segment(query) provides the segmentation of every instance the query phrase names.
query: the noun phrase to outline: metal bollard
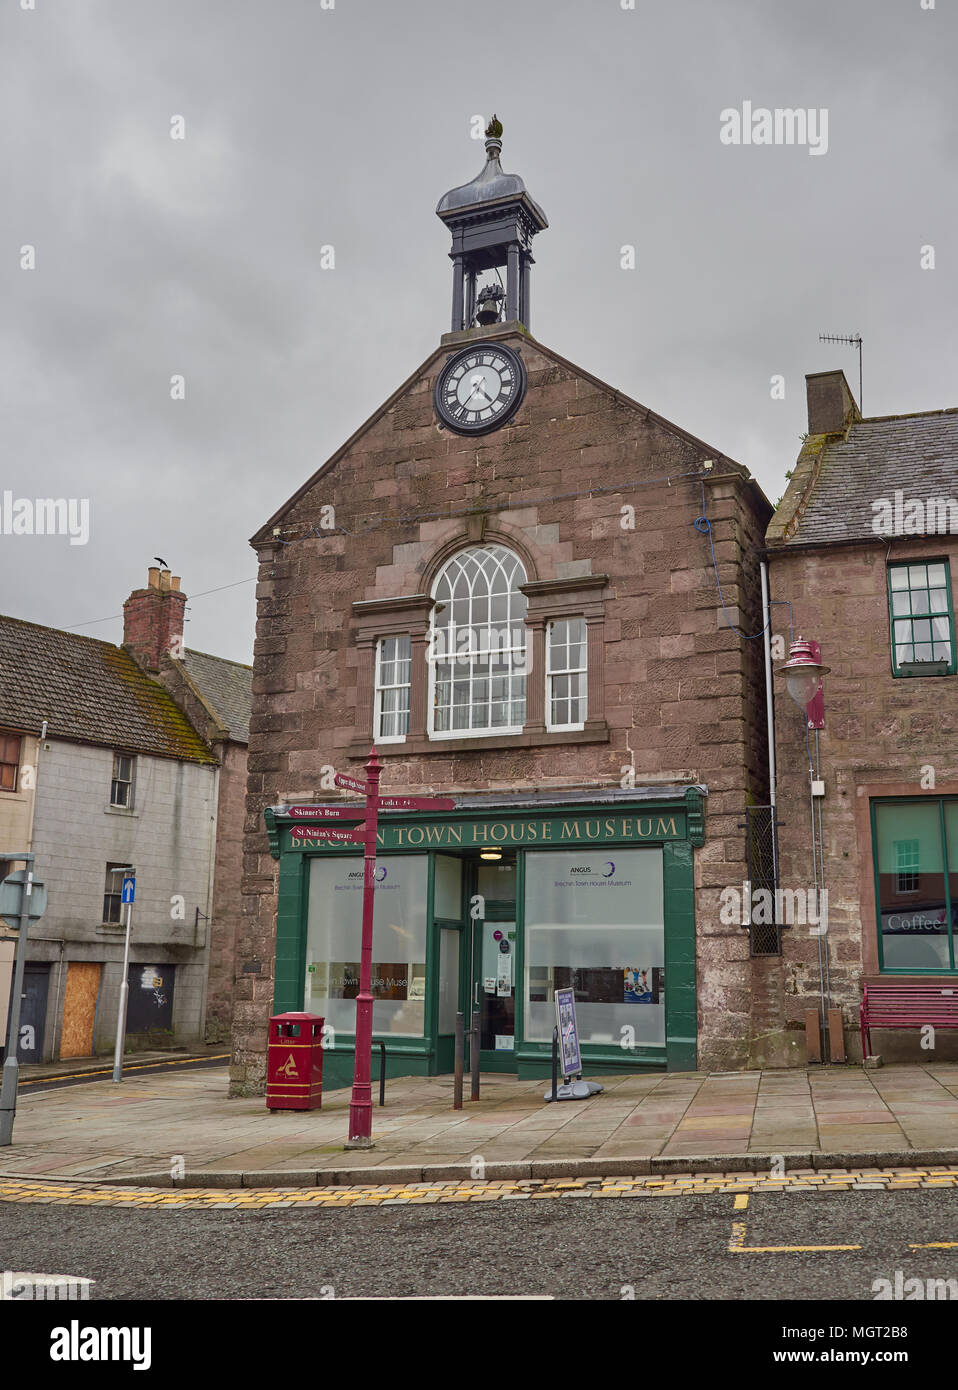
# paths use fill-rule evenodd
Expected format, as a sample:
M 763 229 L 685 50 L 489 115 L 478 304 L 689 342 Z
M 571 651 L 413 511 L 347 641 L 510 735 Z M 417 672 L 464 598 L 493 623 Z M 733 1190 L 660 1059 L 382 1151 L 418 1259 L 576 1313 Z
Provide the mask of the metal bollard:
M 480 1097 L 480 1014 L 478 1008 L 474 1008 L 472 1012 L 472 1023 L 470 1053 L 471 1085 L 471 1101 L 478 1101 Z
M 385 1044 L 382 1040 L 373 1044 L 378 1046 L 380 1050 L 379 1102 L 380 1107 L 384 1107 L 385 1101 L 386 1063 L 386 1055 Z
M 463 1012 L 457 1012 L 455 1026 L 454 1084 L 454 1109 L 458 1110 L 462 1108 L 463 1098 L 464 1052 L 465 1035 L 464 1016 Z

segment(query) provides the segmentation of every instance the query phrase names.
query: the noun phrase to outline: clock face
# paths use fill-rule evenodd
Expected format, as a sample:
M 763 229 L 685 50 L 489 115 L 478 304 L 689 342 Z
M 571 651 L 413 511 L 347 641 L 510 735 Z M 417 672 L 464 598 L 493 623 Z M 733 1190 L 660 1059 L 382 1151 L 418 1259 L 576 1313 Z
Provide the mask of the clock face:
M 449 360 L 439 376 L 435 390 L 435 408 L 441 423 L 457 433 L 466 434 L 480 434 L 499 427 L 516 412 L 524 394 L 526 381 L 525 369 L 519 356 L 511 349 L 495 345 L 466 348 Z

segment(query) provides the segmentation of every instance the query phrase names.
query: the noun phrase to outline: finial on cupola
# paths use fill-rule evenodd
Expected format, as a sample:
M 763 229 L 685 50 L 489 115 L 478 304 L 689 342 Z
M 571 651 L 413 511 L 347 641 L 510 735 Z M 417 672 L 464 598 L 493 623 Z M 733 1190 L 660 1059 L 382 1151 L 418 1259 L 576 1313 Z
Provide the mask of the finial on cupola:
M 530 244 L 534 236 L 549 225 L 544 212 L 530 196 L 521 177 L 503 172 L 499 162 L 503 126 L 495 112 L 485 129 L 486 160 L 480 173 L 472 180 L 447 192 L 436 207 L 437 214 L 453 234 L 450 255 L 454 268 L 451 331 L 471 330 L 476 325 L 487 328 L 500 319 L 499 297 L 491 286 L 480 287 L 479 276 L 492 271 L 501 285 L 500 268 L 506 269 L 504 322 L 517 322 L 530 329 L 530 271 L 533 261 Z
M 494 113 L 484 132 L 486 137 L 485 145 L 488 158 L 498 158 L 502 148 L 502 140 L 503 126 Z

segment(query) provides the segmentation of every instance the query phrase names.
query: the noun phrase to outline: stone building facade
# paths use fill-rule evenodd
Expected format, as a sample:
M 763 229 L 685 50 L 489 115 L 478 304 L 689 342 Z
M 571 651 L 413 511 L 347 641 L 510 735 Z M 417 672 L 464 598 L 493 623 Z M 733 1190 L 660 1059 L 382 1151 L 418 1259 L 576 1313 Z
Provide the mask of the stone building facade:
M 808 377 L 808 433 L 787 490 L 767 533 L 772 598 L 793 608 L 793 634 L 817 640 L 828 672 L 824 677 L 825 728 L 805 741 L 803 714 L 775 679 L 775 706 L 782 885 L 805 892 L 814 881 L 809 765 L 824 785 L 817 806 L 821 821 L 828 932 L 821 936 L 802 923 L 785 926 L 781 961 L 775 961 L 785 1029 L 800 1041 L 807 1011 L 842 1010 L 846 1055 L 860 1059 L 859 1009 L 863 982 L 895 979 L 904 984 L 955 984 L 955 932 L 958 921 L 958 681 L 955 658 L 954 591 L 958 568 L 958 410 L 863 419 L 841 371 Z M 877 1033 L 873 1043 L 887 1059 L 929 1059 L 917 1032 Z M 939 1029 L 934 1055 L 945 1059 L 955 1054 L 954 1037 Z M 774 629 L 788 644 L 788 606 L 775 607 Z
M 303 804 L 336 803 L 333 771 L 360 776 L 373 740 L 384 765 L 383 792 L 451 796 L 457 809 L 429 822 L 393 817 L 382 837 L 384 873 L 403 872 L 400 850 L 442 848 L 424 855 L 421 910 L 412 887 L 402 933 L 422 936 L 395 995 L 377 998 L 376 1036 L 389 1035 L 390 1070 L 445 1071 L 451 1064 L 449 1018 L 471 998 L 491 1015 L 482 1064 L 531 1073 L 548 1066 L 547 1015 L 553 989 L 568 979 L 594 1011 L 590 1066 L 740 1066 L 749 1063 L 752 1008 L 747 934 L 718 920 L 721 889 L 744 878 L 743 807 L 767 797 L 764 680 L 760 633 L 759 556 L 771 508 L 745 468 L 535 340 L 519 318 L 474 322 L 477 264 L 454 259 L 460 322 L 398 390 L 252 538 L 259 562 L 244 875 L 245 911 L 233 1028 L 233 1090 L 253 1094 L 263 1086 L 267 1019 L 273 1009 L 311 1007 L 339 1021 L 343 1062 L 327 1053 L 327 1074 L 343 1085 L 349 1070 L 350 963 L 359 959 L 355 934 L 345 942 L 316 902 L 344 887 L 356 860 L 296 835 Z M 482 729 L 456 708 L 456 671 L 437 649 L 450 574 L 512 565 L 527 654 L 521 709 Z M 532 902 L 530 883 L 551 871 L 541 848 L 551 834 L 585 858 L 561 873 L 636 873 L 623 900 L 626 917 L 645 892 L 664 894 L 663 922 L 644 922 L 630 946 L 626 918 L 604 957 L 542 957 L 568 949 L 535 916 L 567 908 Z M 473 437 L 437 420 L 437 381 L 446 382 L 460 355 L 465 364 L 521 360 L 526 393 L 506 424 Z M 499 950 L 516 954 L 504 977 L 482 972 L 488 941 L 471 938 L 468 903 L 493 870 L 475 859 L 492 841 L 520 882 L 498 897 Z M 556 633 L 576 637 L 588 702 L 557 717 Z M 500 172 L 495 147 L 485 170 L 454 207 L 468 222 L 474 186 L 497 194 L 478 209 L 526 206 L 522 181 Z M 630 1051 L 619 994 L 630 967 L 649 989 L 626 988 L 646 1031 Z M 473 712 L 490 695 L 475 651 L 467 661 Z M 385 717 L 395 698 L 408 707 L 398 725 Z M 399 697 L 390 693 L 396 655 L 402 667 Z M 653 998 L 666 1017 L 651 1020 Z
M 252 672 L 250 666 L 186 648 L 183 637 L 185 596 L 164 580 L 163 571 L 150 570 L 147 588 L 134 591 L 124 605 L 124 644 L 143 669 L 162 684 L 202 738 L 219 764 L 215 817 L 216 839 L 209 927 L 209 954 L 204 1035 L 208 1043 L 227 1041 L 231 1025 L 237 934 L 242 912 L 241 873 Z
M 36 875 L 47 887 L 47 911 L 29 932 L 19 1055 L 29 1061 L 89 1055 L 109 1049 L 115 1036 L 126 928 L 119 869 L 134 866 L 137 889 L 131 938 L 127 1035 L 130 1046 L 199 1045 L 228 1037 L 238 915 L 250 668 L 183 647 L 184 598 L 177 578 L 155 567 L 146 586 L 127 599 L 124 647 L 6 617 L 0 618 L 0 734 L 5 762 L 0 779 L 0 866 L 19 851 L 34 852 Z M 0 975 L 5 1021 L 14 934 L 0 925 Z
M 38 741 L 35 735 L 16 729 L 0 729 L 0 845 L 11 850 L 31 851 Z M 15 933 L 4 934 L 0 924 L 0 1040 L 5 1039 L 9 996 L 12 983 L 15 954 Z M 0 849 L 0 879 L 17 866 L 4 858 Z

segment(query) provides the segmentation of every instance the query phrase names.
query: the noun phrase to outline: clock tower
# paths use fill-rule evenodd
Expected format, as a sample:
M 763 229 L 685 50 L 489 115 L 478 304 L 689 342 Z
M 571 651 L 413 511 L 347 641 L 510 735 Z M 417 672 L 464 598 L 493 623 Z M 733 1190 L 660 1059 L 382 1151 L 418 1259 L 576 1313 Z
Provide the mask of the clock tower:
M 453 286 L 451 332 L 493 324 L 504 318 L 506 322 L 518 322 L 531 331 L 530 309 L 531 239 L 549 225 L 545 213 L 528 193 L 521 177 L 503 172 L 499 160 L 502 148 L 502 125 L 494 114 L 485 132 L 486 163 L 475 179 L 444 194 L 435 211 L 452 233 Z M 495 278 L 480 287 L 480 277 L 491 272 Z M 507 272 L 503 286 L 501 270 Z

